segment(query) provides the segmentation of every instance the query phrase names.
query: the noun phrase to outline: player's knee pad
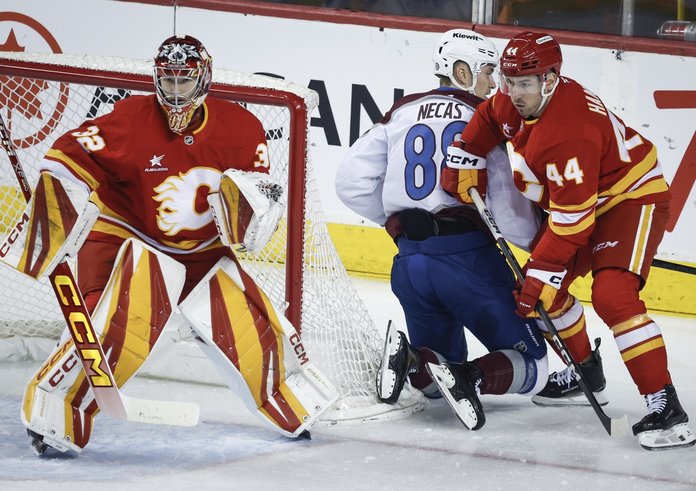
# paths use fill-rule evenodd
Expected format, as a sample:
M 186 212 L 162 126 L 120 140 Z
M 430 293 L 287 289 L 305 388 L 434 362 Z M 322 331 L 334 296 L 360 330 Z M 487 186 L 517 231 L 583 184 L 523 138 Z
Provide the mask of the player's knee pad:
M 573 296 L 569 295 L 564 305 L 553 313 L 549 315 L 556 329 L 562 338 L 569 338 L 579 331 L 585 329 L 585 323 L 584 308 L 580 302 Z M 540 319 L 536 319 L 537 325 L 547 340 L 551 340 L 551 335 L 545 323 Z
M 92 315 L 92 325 L 99 336 L 117 385 L 121 387 L 134 375 L 149 355 L 171 315 L 184 283 L 185 269 L 183 265 L 131 238 L 121 247 L 107 285 Z M 22 420 L 28 428 L 70 449 L 78 451 L 89 442 L 93 417 L 98 409 L 74 344 L 69 334 L 64 333 L 59 346 L 33 377 L 26 389 L 22 409 Z M 84 357 L 93 360 L 93 352 Z
M 484 379 L 480 387 L 482 393 L 494 394 L 517 393 L 531 396 L 540 391 L 546 385 L 548 374 L 548 359 L 546 355 L 538 360 L 515 350 L 498 350 L 487 354 L 475 361 L 476 365 L 484 372 Z
M 74 256 L 86 238 L 99 214 L 99 208 L 89 200 L 90 193 L 85 187 L 48 172 L 42 172 L 34 193 L 25 210 L 0 246 L 0 260 L 23 273 L 35 278 L 41 278 L 51 273 L 66 256 Z
M 639 276 L 629 271 L 617 268 L 606 268 L 595 273 L 592 285 L 592 304 L 599 317 L 609 326 L 614 326 L 626 320 L 646 312 L 645 304 L 640 300 L 639 293 L 642 280 Z
M 201 339 L 203 350 L 214 364 L 226 383 L 240 395 L 248 408 L 276 430 L 287 436 L 298 436 L 336 401 L 338 394 L 336 389 L 311 362 L 298 334 L 288 320 L 278 315 L 267 297 L 244 271 L 229 258 L 223 258 L 211 270 L 180 305 L 181 311 Z
M 563 308 L 549 316 L 564 343 L 575 360 L 584 360 L 590 355 L 591 349 L 587 335 L 586 322 L 583 306 L 574 296 L 570 295 Z M 540 319 L 536 319 L 537 324 L 549 344 L 560 357 L 560 352 L 554 341 L 552 336 L 544 322 Z

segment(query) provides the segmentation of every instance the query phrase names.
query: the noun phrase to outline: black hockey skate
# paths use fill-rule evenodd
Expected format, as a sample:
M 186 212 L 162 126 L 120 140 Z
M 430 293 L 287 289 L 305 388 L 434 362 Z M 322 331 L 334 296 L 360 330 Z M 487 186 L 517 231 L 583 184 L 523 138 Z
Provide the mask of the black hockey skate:
M 485 423 L 485 414 L 479 398 L 479 386 L 483 379 L 483 372 L 473 363 L 458 364 L 454 363 L 444 363 L 439 365 L 428 363 L 426 367 L 432 378 L 438 386 L 445 399 L 466 428 L 473 431 L 480 429 Z
M 633 434 L 638 436 L 640 445 L 647 450 L 663 450 L 693 446 L 696 442 L 696 437 L 688 427 L 688 416 L 682 408 L 673 385 L 667 383 L 661 391 L 644 395 L 649 413 L 632 427 Z
M 50 451 L 63 453 L 68 449 L 60 445 L 52 442 L 54 441 L 47 439 L 42 435 L 31 430 L 27 428 L 27 433 L 31 439 L 30 444 L 31 449 L 36 455 L 40 457 L 45 454 L 47 450 Z
M 30 442 L 30 446 L 33 452 L 38 456 L 42 456 L 48 451 L 60 453 L 64 453 L 71 449 L 59 441 L 40 434 L 27 428 L 27 433 L 31 440 Z
M 419 362 L 417 352 L 410 345 L 404 333 L 397 330 L 390 320 L 387 330 L 385 342 L 376 382 L 378 398 L 385 403 L 392 404 L 396 403 L 403 389 L 405 381 L 409 374 L 417 371 Z
M 572 366 L 565 369 L 551 374 L 545 387 L 538 393 L 531 398 L 532 402 L 540 406 L 567 406 L 590 405 L 578 383 Z M 598 337 L 595 341 L 595 349 L 592 353 L 589 361 L 577 364 L 581 371 L 582 377 L 588 387 L 592 392 L 600 405 L 605 405 L 609 402 L 603 392 L 606 386 L 606 381 L 603 371 L 602 360 L 598 349 L 602 340 Z

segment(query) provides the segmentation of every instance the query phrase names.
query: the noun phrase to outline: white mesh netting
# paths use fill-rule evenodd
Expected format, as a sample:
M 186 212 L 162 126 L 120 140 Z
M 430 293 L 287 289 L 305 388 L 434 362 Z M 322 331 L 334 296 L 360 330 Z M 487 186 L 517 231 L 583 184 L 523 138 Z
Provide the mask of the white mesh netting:
M 329 422 L 389 419 L 412 413 L 422 408 L 422 398 L 408 389 L 396 406 L 381 405 L 375 397 L 374 380 L 383 341 L 352 284 L 328 234 L 306 150 L 308 143 L 291 136 L 291 118 L 304 117 L 304 129 L 308 128 L 307 116 L 318 102 L 314 91 L 266 76 L 243 74 L 216 69 L 213 77 L 216 95 L 238 102 L 244 100 L 243 95 L 235 94 L 235 86 L 267 89 L 268 94 L 292 93 L 302 101 L 307 114 L 297 114 L 291 104 L 278 106 L 277 97 L 266 103 L 245 104 L 262 122 L 267 132 L 272 174 L 282 182 L 287 193 L 289 179 L 299 171 L 303 175 L 305 203 L 303 219 L 290 221 L 304 225 L 304 234 L 289 234 L 287 213 L 269 245 L 259 255 L 237 253 L 243 264 L 281 312 L 296 292 L 286 292 L 286 273 L 295 260 L 286 258 L 288 240 L 301 240 L 304 253 L 301 261 L 301 292 L 296 301 L 301 303 L 301 334 L 310 355 L 339 388 L 341 399 L 325 420 Z M 27 177 L 33 185 L 37 177 L 37 165 L 56 138 L 85 120 L 109 112 L 116 101 L 138 92 L 124 87 L 133 87 L 133 79 L 147 91 L 151 64 L 145 61 L 110 58 L 57 55 L 28 55 L 17 53 L 0 53 L 0 109 Z M 0 270 L 3 293 L 0 297 L 0 361 L 46 356 L 46 347 L 54 344 L 65 324 L 48 282 L 38 283 L 3 265 Z M 0 150 L 0 237 L 4 238 L 25 206 L 5 152 Z M 169 352 L 160 363 L 191 367 L 190 372 L 201 372 L 198 365 L 175 359 Z M 150 374 L 158 376 L 158 363 L 149 363 Z M 191 347 L 186 347 L 176 356 L 186 356 Z M 291 149 L 299 144 L 301 159 Z M 186 341 L 173 334 L 171 338 L 185 345 Z M 200 381 L 209 380 L 198 373 Z M 125 84 L 124 73 L 131 77 Z

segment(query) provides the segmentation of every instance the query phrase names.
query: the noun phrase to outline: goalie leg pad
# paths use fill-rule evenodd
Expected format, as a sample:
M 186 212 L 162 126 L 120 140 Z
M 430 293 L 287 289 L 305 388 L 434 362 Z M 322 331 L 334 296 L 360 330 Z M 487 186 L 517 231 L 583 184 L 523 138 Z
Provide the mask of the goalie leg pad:
M 58 177 L 49 172 L 42 172 L 35 191 L 24 212 L 0 246 L 0 260 L 21 272 L 35 278 L 41 278 L 51 273 L 57 264 L 67 256 L 74 256 L 86 238 L 99 214 L 99 208 L 89 200 L 89 193 L 86 188 L 64 178 Z
M 243 244 L 246 250 L 253 253 L 261 252 L 274 233 L 283 214 L 284 206 L 282 202 L 283 194 L 283 189 L 277 181 L 266 173 L 240 171 L 235 169 L 228 169 L 223 175 L 220 182 L 219 191 L 208 196 L 208 201 L 214 217 L 222 243 L 230 247 L 236 244 Z
M 184 284 L 185 268 L 180 263 L 134 239 L 128 239 L 121 247 L 108 282 L 92 316 L 93 327 L 99 336 L 117 385 L 121 387 L 136 373 L 150 353 L 170 318 Z M 92 426 L 92 419 L 99 411 L 71 337 L 64 333 L 61 343 L 30 381 L 25 391 L 22 409 L 22 422 L 31 430 L 44 436 L 44 440 L 52 446 L 57 442 L 68 449 L 79 451 L 89 442 Z M 94 359 L 91 353 L 87 358 Z
M 287 319 L 278 315 L 266 295 L 255 284 L 245 271 L 228 257 L 219 261 L 180 305 L 180 309 L 202 341 L 202 348 L 228 385 L 239 394 L 250 411 L 283 435 L 297 437 L 337 400 L 338 394 L 334 386 L 310 360 L 297 332 Z

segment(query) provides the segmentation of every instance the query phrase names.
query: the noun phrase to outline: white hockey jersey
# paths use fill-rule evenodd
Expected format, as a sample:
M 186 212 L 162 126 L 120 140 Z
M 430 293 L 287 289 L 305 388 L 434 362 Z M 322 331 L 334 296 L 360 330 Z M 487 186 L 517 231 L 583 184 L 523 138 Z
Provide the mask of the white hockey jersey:
M 399 100 L 382 119 L 356 141 L 344 157 L 338 169 L 335 183 L 337 195 L 346 206 L 360 215 L 382 226 L 390 215 L 405 209 L 421 208 L 434 214 L 447 207 L 462 206 L 459 201 L 445 192 L 440 185 L 440 173 L 445 163 L 446 149 L 463 130 L 481 99 L 459 90 L 448 88 L 440 88 L 424 93 L 409 95 Z M 515 188 L 512 173 L 506 152 L 497 147 L 487 155 L 488 184 L 486 203 L 507 240 L 526 250 L 539 227 L 539 214 L 535 206 Z

